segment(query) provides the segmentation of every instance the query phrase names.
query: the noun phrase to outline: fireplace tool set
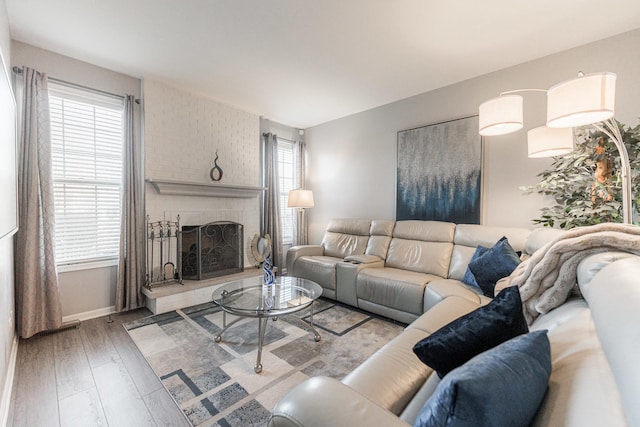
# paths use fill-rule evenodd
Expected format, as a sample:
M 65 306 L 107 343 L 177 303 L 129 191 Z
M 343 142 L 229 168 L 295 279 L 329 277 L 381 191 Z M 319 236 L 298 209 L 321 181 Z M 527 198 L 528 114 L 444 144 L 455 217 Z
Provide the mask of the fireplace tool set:
M 150 289 L 154 287 L 174 283 L 178 283 L 182 284 L 182 273 L 180 252 L 181 248 L 180 216 L 178 215 L 176 221 L 163 220 L 152 222 L 147 214 L 146 228 L 147 232 L 147 248 L 146 273 L 145 286 Z

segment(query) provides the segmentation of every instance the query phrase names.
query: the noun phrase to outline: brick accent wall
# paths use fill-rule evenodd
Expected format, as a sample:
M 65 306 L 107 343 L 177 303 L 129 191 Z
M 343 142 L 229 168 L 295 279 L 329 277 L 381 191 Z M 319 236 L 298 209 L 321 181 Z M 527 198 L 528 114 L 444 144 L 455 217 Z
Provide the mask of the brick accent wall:
M 218 163 L 225 173 L 219 184 L 260 186 L 260 147 L 259 116 L 153 80 L 144 80 L 145 116 L 145 178 L 211 183 L 210 173 L 217 149 L 219 156 Z M 159 195 L 150 184 L 146 184 L 146 210 L 152 221 L 162 219 L 174 220 L 179 213 L 182 225 L 198 225 L 213 221 L 226 220 L 238 222 L 244 225 L 245 251 L 245 266 L 253 265 L 253 260 L 249 259 L 251 238 L 259 232 L 260 217 L 259 198 L 244 199 L 207 197 Z

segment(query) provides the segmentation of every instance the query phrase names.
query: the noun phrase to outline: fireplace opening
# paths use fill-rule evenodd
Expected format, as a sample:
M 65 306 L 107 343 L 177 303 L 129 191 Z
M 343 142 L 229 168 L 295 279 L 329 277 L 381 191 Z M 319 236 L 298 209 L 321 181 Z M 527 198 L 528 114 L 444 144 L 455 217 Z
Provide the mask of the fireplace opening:
M 218 221 L 202 225 L 182 226 L 182 251 L 181 255 L 182 263 L 182 279 L 200 280 L 237 273 L 244 271 L 244 250 L 243 225 L 229 221 Z

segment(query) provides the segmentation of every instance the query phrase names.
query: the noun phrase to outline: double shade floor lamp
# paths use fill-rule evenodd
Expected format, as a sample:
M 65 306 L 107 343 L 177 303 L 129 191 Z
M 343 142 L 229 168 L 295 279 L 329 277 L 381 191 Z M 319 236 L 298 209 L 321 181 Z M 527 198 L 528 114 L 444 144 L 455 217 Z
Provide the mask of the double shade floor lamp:
M 622 205 L 623 223 L 632 224 L 632 199 L 630 166 L 628 154 L 614 116 L 616 74 L 606 72 L 585 75 L 581 73 L 575 78 L 555 85 L 548 90 L 538 89 L 522 89 L 504 92 L 497 97 L 486 101 L 479 106 L 479 134 L 485 136 L 505 135 L 523 128 L 523 98 L 515 93 L 534 91 L 547 92 L 547 121 L 545 126 L 532 129 L 527 132 L 529 157 L 545 157 L 558 156 L 573 151 L 574 147 L 573 127 L 591 124 L 611 139 L 620 153 L 622 185 Z

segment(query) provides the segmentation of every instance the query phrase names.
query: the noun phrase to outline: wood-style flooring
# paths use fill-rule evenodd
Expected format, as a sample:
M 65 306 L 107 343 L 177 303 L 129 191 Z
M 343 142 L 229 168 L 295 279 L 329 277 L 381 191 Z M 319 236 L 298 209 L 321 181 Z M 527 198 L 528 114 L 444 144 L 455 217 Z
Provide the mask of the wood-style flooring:
M 121 324 L 152 314 L 146 308 L 113 315 L 113 323 L 107 323 L 107 316 L 82 322 L 80 327 L 20 341 L 8 423 L 9 426 L 47 427 L 66 426 L 136 426 L 190 426 L 182 412 L 173 401 Z

